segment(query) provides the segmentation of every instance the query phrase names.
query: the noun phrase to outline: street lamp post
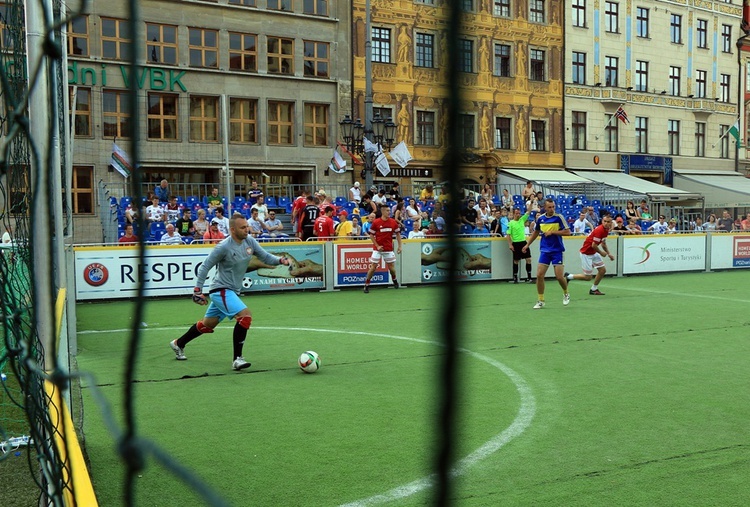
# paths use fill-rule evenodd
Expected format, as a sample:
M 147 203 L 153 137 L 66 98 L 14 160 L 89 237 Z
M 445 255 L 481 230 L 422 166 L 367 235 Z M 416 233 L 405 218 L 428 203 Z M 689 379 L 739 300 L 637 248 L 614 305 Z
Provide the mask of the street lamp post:
M 383 119 L 378 115 L 373 115 L 372 66 L 371 21 L 370 0 L 366 0 L 365 7 L 365 78 L 364 123 L 360 122 L 359 118 L 354 122 L 348 114 L 339 124 L 344 143 L 351 152 L 362 155 L 364 164 L 364 173 L 365 185 L 368 190 L 373 185 L 375 153 L 364 151 L 363 135 L 376 145 L 380 144 L 386 149 L 390 149 L 394 140 L 396 127 L 391 118 Z

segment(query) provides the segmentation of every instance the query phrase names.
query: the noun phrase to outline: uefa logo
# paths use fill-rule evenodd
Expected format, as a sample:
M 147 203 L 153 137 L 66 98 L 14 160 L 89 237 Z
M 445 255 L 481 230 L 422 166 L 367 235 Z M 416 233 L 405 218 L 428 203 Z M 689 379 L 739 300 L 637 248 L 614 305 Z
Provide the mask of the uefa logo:
M 107 268 L 103 265 L 99 263 L 92 263 L 85 267 L 83 273 L 84 279 L 90 286 L 99 287 L 107 282 L 109 275 Z

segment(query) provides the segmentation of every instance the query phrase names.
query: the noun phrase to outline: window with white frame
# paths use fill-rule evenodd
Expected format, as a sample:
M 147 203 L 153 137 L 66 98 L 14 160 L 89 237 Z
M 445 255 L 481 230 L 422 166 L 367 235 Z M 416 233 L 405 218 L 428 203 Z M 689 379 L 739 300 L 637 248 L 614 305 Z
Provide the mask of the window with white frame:
M 586 27 L 586 0 L 572 0 L 572 25 L 575 27 Z
M 529 0 L 529 21 L 536 23 L 545 23 L 545 0 Z
M 586 84 L 586 53 L 574 51 L 572 54 L 572 82 L 575 84 Z
M 511 47 L 509 44 L 495 43 L 494 46 L 494 59 L 493 72 L 495 76 L 506 77 L 511 77 L 510 71 Z
M 619 33 L 619 2 L 607 1 L 605 4 L 605 31 L 612 33 Z
M 530 151 L 546 151 L 546 141 L 545 137 L 546 133 L 546 126 L 545 121 L 541 120 L 531 120 L 531 133 Z
M 645 38 L 649 37 L 649 9 L 642 7 L 636 7 L 636 35 L 639 37 Z
M 618 87 L 618 73 L 619 61 L 618 57 L 605 56 L 605 86 Z
M 511 149 L 511 118 L 495 118 L 495 148 L 508 150 Z
M 670 155 L 680 155 L 680 121 L 669 119 L 668 122 L 668 146 Z
M 619 151 L 618 135 L 619 131 L 619 120 L 612 114 L 605 114 L 606 120 L 607 120 L 605 130 L 605 151 L 610 152 L 615 152 Z
M 415 65 L 419 67 L 425 67 L 430 68 L 434 67 L 434 35 L 432 34 L 422 33 L 416 32 L 416 49 L 415 54 L 416 58 Z
M 706 126 L 706 123 L 702 122 L 695 122 L 695 157 L 705 157 Z
M 678 14 L 670 14 L 670 41 L 673 43 L 682 44 L 682 16 Z
M 459 62 L 459 71 L 469 73 L 474 72 L 474 41 L 467 39 L 459 39 L 458 44 L 459 52 L 458 56 Z
M 495 16 L 510 17 L 511 15 L 510 0 L 494 0 L 494 4 L 493 13 Z
M 726 103 L 730 102 L 730 80 L 731 78 L 729 74 L 721 74 L 720 79 L 720 93 L 719 100 Z
M 670 95 L 675 96 L 680 96 L 681 78 L 681 68 L 674 66 L 670 66 L 669 75 L 669 91 Z
M 697 39 L 696 43 L 698 48 L 708 48 L 707 42 L 708 38 L 707 36 L 708 26 L 708 21 L 704 19 L 697 19 Z
M 698 98 L 706 98 L 707 88 L 707 71 L 703 70 L 696 70 L 696 91 L 695 96 Z
M 372 62 L 385 63 L 390 63 L 391 59 L 391 31 L 389 28 L 373 27 L 371 37 Z
M 635 126 L 635 149 L 636 153 L 648 153 L 648 118 L 644 117 L 636 117 Z
M 648 90 L 648 62 L 639 60 L 636 60 L 636 76 L 635 87 L 636 91 L 644 91 L 644 92 Z
M 530 49 L 530 72 L 529 79 L 535 81 L 545 81 L 546 76 L 545 67 L 546 66 L 545 51 L 540 49 Z
M 732 28 L 730 25 L 722 24 L 722 31 L 721 35 L 722 39 L 722 51 L 725 53 L 732 53 L 732 44 L 731 40 L 732 34 Z

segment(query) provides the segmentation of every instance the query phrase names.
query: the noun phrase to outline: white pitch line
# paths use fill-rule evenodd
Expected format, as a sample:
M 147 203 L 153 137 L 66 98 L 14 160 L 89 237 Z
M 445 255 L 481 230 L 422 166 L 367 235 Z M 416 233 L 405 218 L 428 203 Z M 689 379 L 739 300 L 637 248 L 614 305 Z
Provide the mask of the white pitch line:
M 508 377 L 515 386 L 520 396 L 520 408 L 511 425 L 462 459 L 455 466 L 450 472 L 452 478 L 463 474 L 471 467 L 503 447 L 515 438 L 521 435 L 530 425 L 536 411 L 536 401 L 531 389 L 523 378 L 513 370 L 504 364 L 491 358 L 464 348 L 458 348 L 459 352 L 465 353 L 496 368 Z M 341 507 L 361 507 L 390 502 L 408 497 L 423 491 L 433 486 L 436 479 L 434 474 L 394 488 L 384 493 L 341 505 Z M 329 333 L 377 337 L 382 337 L 399 340 L 439 346 L 444 344 L 432 341 L 409 337 L 357 331 L 325 330 Z M 264 330 L 307 331 L 320 333 L 321 329 L 313 328 L 285 327 L 276 326 L 252 326 L 253 329 Z M 79 334 L 127 332 L 131 329 L 117 329 L 119 330 L 80 331 Z M 183 329 L 184 327 L 175 327 L 142 328 L 143 331 L 168 330 Z
M 610 286 L 609 288 L 616 290 L 625 290 L 648 293 L 655 294 L 668 295 L 684 297 L 691 297 L 735 302 L 740 303 L 750 303 L 750 300 L 709 295 L 705 294 L 689 293 L 665 291 L 647 289 L 626 287 Z

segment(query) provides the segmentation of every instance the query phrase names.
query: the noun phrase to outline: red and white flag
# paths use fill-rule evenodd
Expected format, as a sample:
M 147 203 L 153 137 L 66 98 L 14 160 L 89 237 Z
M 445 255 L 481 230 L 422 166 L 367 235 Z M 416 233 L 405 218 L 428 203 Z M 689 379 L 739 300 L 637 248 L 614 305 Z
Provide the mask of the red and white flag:
M 615 117 L 625 124 L 631 123 L 630 122 L 627 114 L 622 107 L 622 106 L 618 107 L 618 108 L 614 114 Z

